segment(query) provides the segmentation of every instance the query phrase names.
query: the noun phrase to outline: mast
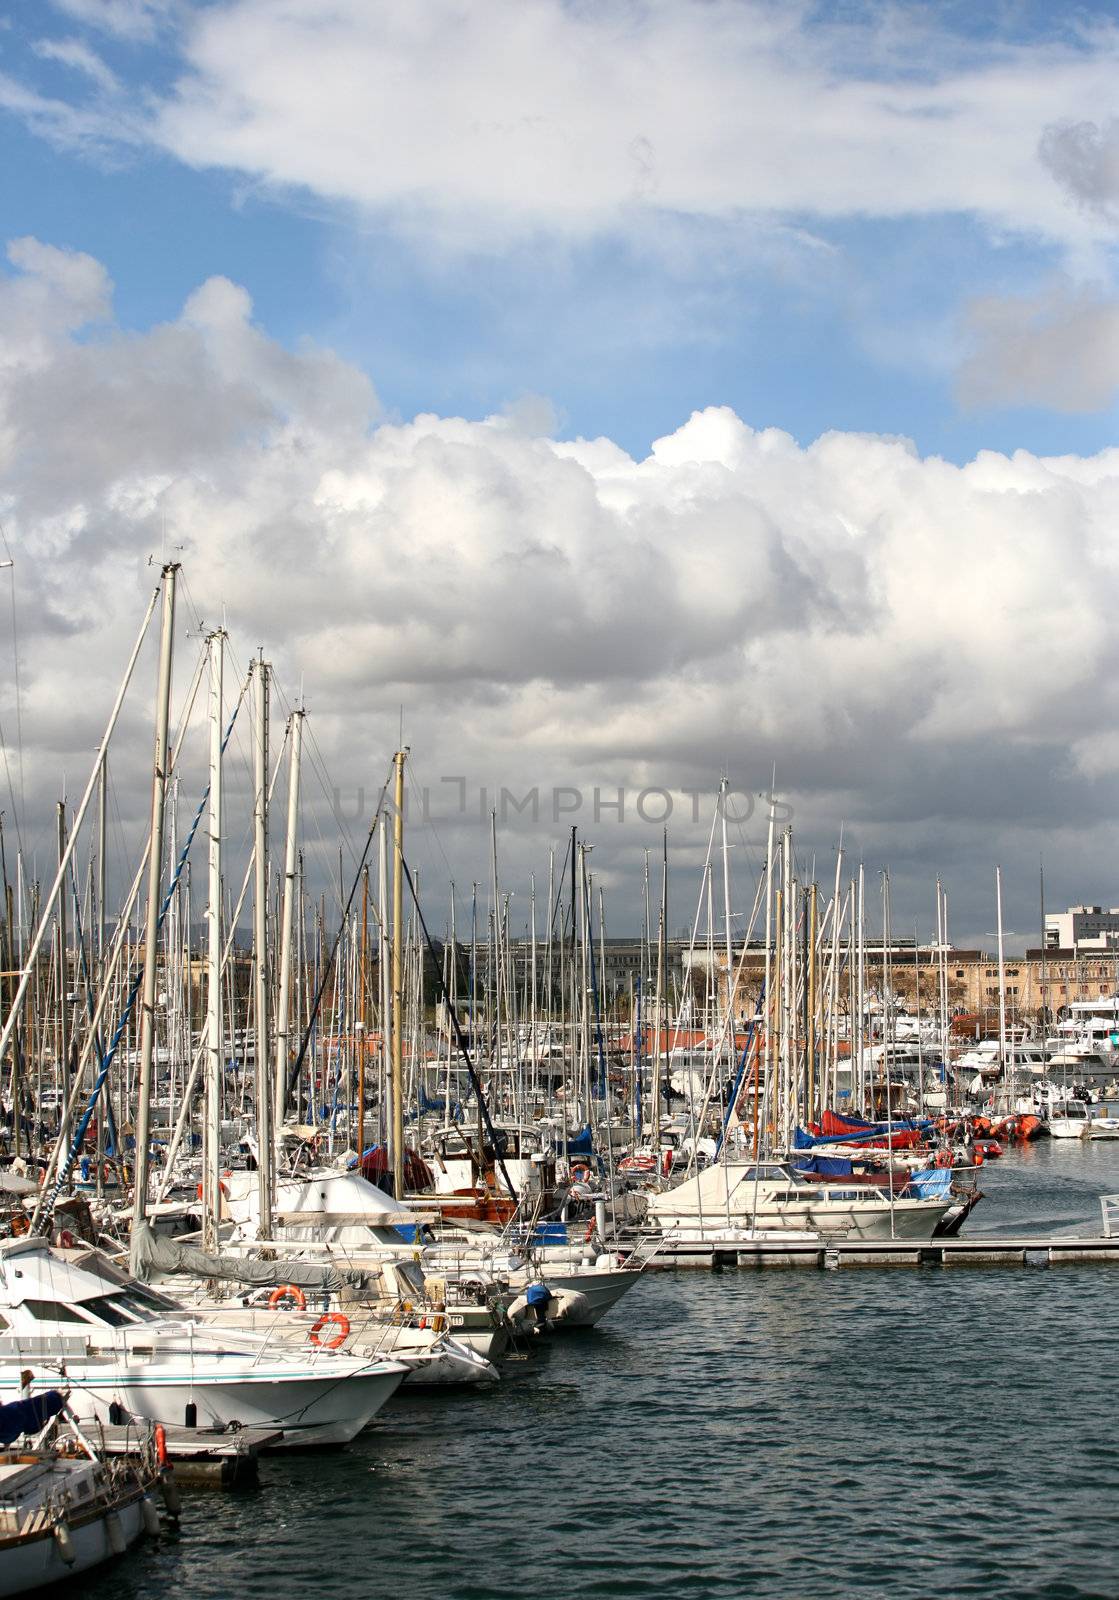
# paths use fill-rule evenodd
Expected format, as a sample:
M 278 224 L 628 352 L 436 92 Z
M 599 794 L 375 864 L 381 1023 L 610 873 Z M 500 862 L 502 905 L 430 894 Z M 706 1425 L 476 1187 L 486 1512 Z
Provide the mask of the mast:
M 731 896 L 728 840 L 727 833 L 727 799 L 728 780 L 725 773 L 721 781 L 720 791 L 725 937 L 725 950 L 727 981 L 727 1031 L 728 1072 L 733 1080 L 736 1052 L 736 1042 L 734 1026 L 734 982 L 732 946 Z
M 100 764 L 98 786 L 98 829 L 96 897 L 97 917 L 95 934 L 96 964 L 99 985 L 104 985 L 106 974 L 105 950 L 107 815 L 108 784 L 107 751 L 103 751 Z M 105 1145 L 105 1114 L 102 1108 L 97 1115 L 97 1192 L 99 1197 L 103 1194 Z M 15 1152 L 19 1155 L 19 1121 L 17 1116 L 15 1127 Z M 108 1091 L 106 1086 L 106 1107 L 108 1104 Z
M 260 658 L 255 664 L 254 692 L 255 712 L 254 769 L 255 794 L 254 813 L 254 882 L 253 929 L 254 963 L 255 1079 L 254 1092 L 257 1130 L 259 1237 L 272 1237 L 272 1135 L 267 965 L 267 905 L 269 870 L 268 808 L 270 665 Z
M 58 1040 L 60 1107 L 60 1125 L 59 1132 L 62 1150 L 67 1150 L 70 1143 L 70 1063 L 69 1012 L 67 891 L 63 885 L 58 898 L 57 933 L 57 987 L 59 1011 Z M 59 870 L 63 870 L 67 854 L 66 845 L 66 801 L 59 801 L 57 807 L 57 838 Z
M 144 964 L 141 1009 L 141 1047 L 136 1128 L 133 1208 L 133 1253 L 137 1236 L 137 1227 L 146 1217 L 150 1161 L 150 1106 L 155 1035 L 155 1012 L 158 950 L 157 939 L 162 889 L 164 823 L 168 767 L 170 702 L 172 678 L 173 634 L 177 563 L 164 566 L 162 576 L 162 600 L 150 832 Z M 107 744 L 103 744 L 99 764 L 101 829 L 99 879 L 101 896 L 104 892 L 105 821 Z M 99 903 L 99 947 L 103 950 L 104 900 Z M 98 1111 L 99 1129 L 104 1119 L 104 1111 Z M 108 1105 L 108 1084 L 104 1101 Z
M 392 1107 L 391 1152 L 394 1198 L 400 1203 L 404 1194 L 404 1150 L 402 1033 L 403 1023 L 403 841 L 404 767 L 406 751 L 401 748 L 394 757 L 395 773 L 394 857 L 393 861 L 392 1008 L 391 1103 Z
M 221 1208 L 220 1177 L 220 1122 L 224 1059 L 224 1012 L 221 962 L 222 776 L 222 712 L 225 631 L 218 629 L 210 637 L 209 701 L 210 753 L 207 936 L 207 993 L 205 1075 L 205 1118 L 203 1148 L 203 1249 L 211 1253 L 217 1250 Z
M 997 952 L 998 964 L 999 1012 L 999 1057 L 1000 1071 L 1005 1078 L 1006 1070 L 1006 1013 L 1002 897 L 1001 866 L 996 866 Z
M 368 949 L 369 872 L 368 864 L 363 869 L 361 927 L 361 942 L 358 969 L 358 981 L 360 989 L 359 1012 L 357 1030 L 359 1037 L 358 1045 L 357 1088 L 357 1151 L 359 1164 L 364 1151 L 367 1042 L 368 1038 L 368 972 L 367 967 Z
M 661 1110 L 661 1030 L 663 1013 L 666 1043 L 668 1009 L 665 1000 L 665 987 L 667 975 L 667 880 L 668 876 L 667 829 L 664 829 L 662 844 L 662 877 L 658 945 L 658 966 L 654 1042 L 651 1054 L 652 1076 L 651 1111 L 652 1133 L 654 1148 L 659 1149 Z
M 275 1039 L 273 1123 L 274 1170 L 277 1180 L 280 1172 L 280 1150 L 287 1094 L 288 1046 L 290 1022 L 293 926 L 296 892 L 297 846 L 302 729 L 304 711 L 300 708 L 292 711 L 290 722 L 290 743 L 288 796 L 279 957 L 280 967 Z

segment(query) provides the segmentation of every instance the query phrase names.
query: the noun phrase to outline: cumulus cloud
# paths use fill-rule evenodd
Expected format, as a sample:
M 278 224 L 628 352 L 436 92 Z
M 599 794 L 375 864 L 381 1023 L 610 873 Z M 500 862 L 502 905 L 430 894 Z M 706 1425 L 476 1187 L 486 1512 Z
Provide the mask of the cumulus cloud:
M 1119 450 L 1088 459 L 984 455 L 961 467 L 919 456 L 907 440 L 832 432 L 807 445 L 717 407 L 695 413 L 639 460 L 606 439 L 556 441 L 539 402 L 481 422 L 431 415 L 385 422 L 365 375 L 316 345 L 286 350 L 254 322 L 248 293 L 221 277 L 198 286 L 174 321 L 130 334 L 107 322 L 109 283 L 96 262 L 26 239 L 9 251 L 14 270 L 0 282 L 0 513 L 17 557 L 29 801 L 46 817 L 62 774 L 85 771 L 160 553 L 183 552 L 182 661 L 199 648 L 187 621 L 226 619 L 241 663 L 262 642 L 290 695 L 304 683 L 319 753 L 356 814 L 358 785 L 374 793 L 404 704 L 421 782 L 456 772 L 496 796 L 541 788 L 546 813 L 535 833 L 519 818 L 524 861 L 550 831 L 546 797 L 555 783 L 585 786 L 580 823 L 594 829 L 592 786 L 633 794 L 644 785 L 711 790 L 724 764 L 749 788 L 765 784 L 773 758 L 808 825 L 829 842 L 842 817 L 918 883 L 937 848 L 940 861 L 981 861 L 1011 817 L 1028 850 L 1054 819 L 1053 771 L 1068 772 L 1089 812 L 1116 759 L 1091 733 L 1116 712 Z M 141 827 L 150 715 L 146 688 L 130 711 L 116 781 L 134 827 Z M 620 828 L 595 861 L 603 882 L 620 882 L 650 835 Z M 3 674 L 0 713 L 11 738 L 11 676 Z M 685 808 L 677 811 L 676 840 L 700 836 Z
M 965 404 L 976 406 L 1039 406 L 1072 413 L 1104 410 L 1114 402 L 1119 386 L 1119 297 L 1097 285 L 1075 285 L 1063 281 L 1034 296 L 988 296 L 972 302 L 965 321 L 972 348 L 959 373 L 959 392 Z

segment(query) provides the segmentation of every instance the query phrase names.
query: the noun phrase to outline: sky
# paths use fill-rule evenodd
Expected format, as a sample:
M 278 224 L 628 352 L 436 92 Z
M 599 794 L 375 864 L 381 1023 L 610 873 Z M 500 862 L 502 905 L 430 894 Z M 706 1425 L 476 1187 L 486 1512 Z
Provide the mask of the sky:
M 841 829 L 848 863 L 890 873 L 895 924 L 930 935 L 937 876 L 947 885 L 957 942 L 993 942 L 995 863 L 1003 866 L 1010 943 L 1036 942 L 1040 861 L 1050 906 L 1119 899 L 1116 869 L 1119 299 L 1119 15 L 1115 4 L 769 4 L 756 0 L 207 0 L 12 0 L 0 10 L 0 520 L 14 565 L 1 573 L 0 733 L 6 825 L 38 864 L 50 849 L 53 800 L 80 792 L 161 559 L 182 560 L 177 706 L 207 627 L 229 628 L 231 684 L 262 646 L 289 705 L 304 694 L 314 741 L 304 826 L 323 862 L 360 834 L 404 721 L 415 786 L 414 856 L 442 919 L 449 881 L 489 883 L 487 812 L 500 810 L 502 873 L 521 918 L 573 822 L 590 844 L 611 932 L 637 927 L 643 861 L 670 806 L 674 926 L 690 926 L 720 775 L 738 795 L 731 834 L 736 911 L 748 910 L 774 774 L 807 873 L 831 881 Z M 143 656 L 113 759 L 122 870 L 146 816 L 153 667 Z M 205 744 L 197 731 L 182 800 L 196 794 Z M 248 828 L 231 777 L 231 832 Z

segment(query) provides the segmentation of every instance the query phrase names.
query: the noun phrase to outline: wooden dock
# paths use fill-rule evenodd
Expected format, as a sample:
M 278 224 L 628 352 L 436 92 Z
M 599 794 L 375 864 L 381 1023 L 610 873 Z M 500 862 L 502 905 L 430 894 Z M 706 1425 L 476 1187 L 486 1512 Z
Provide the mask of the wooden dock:
M 235 1430 L 177 1427 L 165 1428 L 167 1454 L 177 1483 L 220 1488 L 245 1487 L 258 1481 L 258 1456 L 261 1451 L 276 1445 L 283 1437 L 282 1430 L 248 1426 Z M 137 1450 L 137 1431 L 127 1426 L 104 1426 L 96 1437 L 107 1453 L 127 1455 Z
M 1096 1235 L 1020 1236 L 1015 1235 L 921 1240 L 890 1240 L 818 1239 L 707 1241 L 674 1242 L 670 1248 L 657 1251 L 650 1264 L 655 1269 L 713 1269 L 751 1267 L 761 1269 L 804 1268 L 831 1270 L 865 1267 L 1022 1267 L 1045 1268 L 1062 1265 L 1119 1264 L 1119 1236 Z

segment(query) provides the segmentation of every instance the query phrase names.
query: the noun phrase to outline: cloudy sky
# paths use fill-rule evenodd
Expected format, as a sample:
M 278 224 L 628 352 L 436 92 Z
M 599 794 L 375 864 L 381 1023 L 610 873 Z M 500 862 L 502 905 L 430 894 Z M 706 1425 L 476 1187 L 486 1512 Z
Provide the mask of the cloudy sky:
M 1050 903 L 1119 899 L 1115 802 L 1119 752 L 1119 452 L 1114 445 L 1119 368 L 1119 14 L 1114 4 L 767 4 L 757 0 L 207 0 L 16 0 L 0 23 L 4 267 L 0 280 L 0 505 L 18 633 L 18 700 L 8 594 L 3 594 L 3 803 L 30 852 L 46 857 L 56 795 L 79 790 L 162 555 L 184 561 L 178 684 L 184 689 L 204 627 L 227 622 L 234 679 L 263 644 L 290 704 L 303 687 L 315 740 L 307 837 L 334 851 L 333 792 L 352 835 L 404 723 L 430 816 L 414 847 L 434 900 L 487 872 L 482 814 L 508 790 L 502 853 L 524 917 L 528 876 L 574 820 L 592 842 L 614 932 L 636 925 L 638 869 L 671 793 L 675 926 L 690 920 L 714 790 L 724 769 L 737 789 L 735 899 L 747 902 L 771 771 L 794 814 L 805 865 L 830 881 L 840 825 L 853 856 L 892 873 L 895 922 L 928 935 L 937 873 L 948 885 L 957 940 L 991 942 L 994 862 L 1005 867 L 1008 928 L 1032 939 L 1042 853 Z M 146 656 L 115 771 L 122 862 L 143 812 L 152 673 Z

